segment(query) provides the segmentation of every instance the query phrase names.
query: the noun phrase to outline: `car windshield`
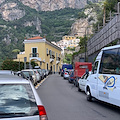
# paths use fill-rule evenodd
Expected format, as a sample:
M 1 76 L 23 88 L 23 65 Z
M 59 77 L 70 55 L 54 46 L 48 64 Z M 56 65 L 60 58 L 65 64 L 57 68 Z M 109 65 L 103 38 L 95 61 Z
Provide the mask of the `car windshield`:
M 43 72 L 45 72 L 45 69 L 42 69 Z
M 30 85 L 24 84 L 20 85 L 12 84 L 1 84 L 0 87 L 0 118 L 12 117 L 21 116 L 38 115 L 38 111 L 37 106 L 35 102 L 35 99 L 31 88 Z
M 39 71 L 37 72 L 41 74 L 42 70 L 41 72 L 41 69 L 36 70 Z

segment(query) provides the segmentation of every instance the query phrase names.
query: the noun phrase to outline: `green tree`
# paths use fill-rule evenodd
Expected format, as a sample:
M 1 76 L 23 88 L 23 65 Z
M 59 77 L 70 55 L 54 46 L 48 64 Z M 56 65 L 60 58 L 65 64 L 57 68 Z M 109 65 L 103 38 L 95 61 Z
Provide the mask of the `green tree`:
M 63 63 L 71 64 L 72 62 L 72 54 L 66 54 L 64 60 L 63 58 Z

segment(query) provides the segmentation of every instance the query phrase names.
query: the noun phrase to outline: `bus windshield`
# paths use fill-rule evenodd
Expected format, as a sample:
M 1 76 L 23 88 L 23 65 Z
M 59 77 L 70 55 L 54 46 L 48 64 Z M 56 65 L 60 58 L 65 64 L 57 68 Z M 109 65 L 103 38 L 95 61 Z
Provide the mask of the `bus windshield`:
M 116 49 L 107 50 L 103 51 L 103 53 L 100 66 L 99 73 L 104 74 L 115 74 L 120 75 L 120 48 L 116 48 Z

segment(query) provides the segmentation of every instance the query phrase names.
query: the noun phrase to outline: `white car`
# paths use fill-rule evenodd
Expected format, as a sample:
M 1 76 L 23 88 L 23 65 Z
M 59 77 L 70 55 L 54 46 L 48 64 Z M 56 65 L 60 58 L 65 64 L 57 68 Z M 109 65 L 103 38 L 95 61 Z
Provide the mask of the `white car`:
M 44 107 L 37 92 L 34 87 L 30 80 L 22 79 L 24 78 L 13 75 L 1 74 L 0 72 L 0 119 L 3 120 L 48 120 L 47 117 L 47 115 Z
M 78 80 L 78 89 L 79 93 L 81 90 L 84 91 L 85 91 L 85 87 L 87 80 L 88 75 L 89 77 L 89 73 L 84 73 L 82 77 Z

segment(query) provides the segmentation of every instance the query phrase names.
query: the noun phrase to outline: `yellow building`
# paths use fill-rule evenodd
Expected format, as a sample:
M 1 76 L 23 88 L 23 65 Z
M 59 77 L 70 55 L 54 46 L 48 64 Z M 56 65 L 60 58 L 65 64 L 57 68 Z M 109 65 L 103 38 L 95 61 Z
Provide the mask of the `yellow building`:
M 63 36 L 62 39 L 65 40 L 72 40 L 77 38 L 74 36 Z
M 61 48 L 60 48 L 57 46 L 46 40 L 46 39 L 39 36 L 36 37 L 35 37 L 28 39 L 24 40 L 25 50 L 24 52 L 20 52 L 17 56 L 17 59 L 14 61 L 23 61 L 23 63 L 26 57 L 26 62 L 29 62 L 34 61 L 39 64 L 39 65 L 42 69 L 46 69 L 51 70 L 54 72 L 58 72 L 61 67 Z

